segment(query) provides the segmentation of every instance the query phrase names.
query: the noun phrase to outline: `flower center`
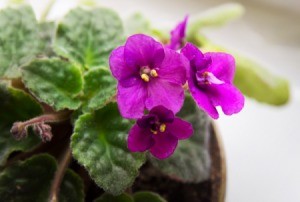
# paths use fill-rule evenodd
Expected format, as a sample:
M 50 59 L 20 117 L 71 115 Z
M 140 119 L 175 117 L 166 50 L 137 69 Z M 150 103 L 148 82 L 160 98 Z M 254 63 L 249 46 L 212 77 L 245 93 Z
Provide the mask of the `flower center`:
M 206 71 L 204 72 L 197 72 L 196 74 L 196 78 L 199 86 L 200 85 L 207 84 L 205 85 L 212 84 L 223 84 L 224 82 L 216 77 L 213 73 Z
M 158 74 L 156 70 L 155 69 L 151 69 L 147 66 L 145 66 L 141 68 L 140 71 L 140 77 L 141 77 L 143 81 L 148 82 L 149 82 L 151 77 L 154 77 L 152 78 L 158 77 Z
M 154 135 L 158 134 L 158 130 L 162 133 L 166 131 L 166 124 L 165 123 L 161 123 L 160 125 L 160 123 L 156 123 L 154 127 L 151 129 L 150 129 L 151 131 Z

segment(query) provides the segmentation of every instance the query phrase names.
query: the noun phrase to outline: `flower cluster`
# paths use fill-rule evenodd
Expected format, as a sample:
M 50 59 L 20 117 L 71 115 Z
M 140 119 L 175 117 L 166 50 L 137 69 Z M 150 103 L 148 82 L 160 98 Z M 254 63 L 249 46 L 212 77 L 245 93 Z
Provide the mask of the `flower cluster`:
M 188 84 L 189 90 L 192 96 L 200 108 L 208 113 L 212 118 L 217 119 L 219 115 L 215 107 L 220 106 L 226 115 L 237 113 L 243 108 L 244 102 L 244 97 L 236 87 L 232 85 L 235 69 L 235 64 L 234 59 L 231 55 L 224 53 L 203 53 L 194 45 L 188 42 L 184 47 L 185 32 L 188 18 L 186 17 L 183 22 L 179 23 L 173 31 L 172 29 L 170 43 L 166 45 L 161 44 L 151 37 L 146 35 L 140 34 L 133 35 L 128 38 L 124 46 L 121 46 L 112 51 L 109 61 L 112 74 L 118 80 L 117 93 L 117 101 L 120 112 L 123 117 L 130 119 L 137 119 L 136 123 L 129 132 L 128 141 L 128 148 L 133 152 L 141 152 L 149 150 L 151 154 L 160 159 L 166 158 L 173 154 L 179 140 L 189 138 L 193 133 L 192 125 L 174 116 L 181 108 L 184 101 L 184 90 L 183 85 Z M 150 113 L 144 115 L 145 110 Z

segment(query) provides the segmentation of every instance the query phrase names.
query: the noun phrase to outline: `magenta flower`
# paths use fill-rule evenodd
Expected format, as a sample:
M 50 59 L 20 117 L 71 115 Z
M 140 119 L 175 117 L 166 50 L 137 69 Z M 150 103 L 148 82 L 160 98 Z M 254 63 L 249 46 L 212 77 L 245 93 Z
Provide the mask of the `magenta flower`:
M 190 62 L 190 67 L 188 71 L 188 81 L 189 89 L 193 98 L 197 102 L 198 106 L 207 112 L 212 118 L 217 119 L 219 115 L 216 109 L 216 106 L 221 106 L 222 110 L 226 115 L 231 115 L 240 112 L 244 105 L 244 97 L 238 89 L 232 84 L 235 71 L 235 63 L 234 59 L 230 54 L 222 53 L 214 53 L 210 52 L 203 54 L 197 47 L 190 43 L 189 43 L 182 49 L 182 53 L 187 57 Z
M 177 25 L 171 32 L 171 35 L 170 44 L 167 44 L 166 47 L 171 49 L 176 50 L 177 50 L 184 46 L 183 45 L 186 33 L 186 29 L 188 17 L 187 15 L 184 20 Z
M 118 80 L 117 93 L 117 100 L 120 112 L 124 118 L 141 118 L 145 109 L 149 110 L 155 106 L 162 105 L 176 113 L 179 111 L 182 106 L 184 98 L 184 92 L 182 86 L 186 81 L 186 68 L 188 65 L 188 61 L 185 57 L 171 49 L 165 49 L 161 44 L 150 37 L 142 34 L 137 34 L 128 38 L 125 45 L 117 48 L 111 53 L 109 61 L 111 70 L 114 77 Z
M 193 129 L 191 124 L 176 117 L 175 117 L 173 111 L 169 110 L 162 106 L 157 106 L 150 110 L 149 114 L 144 116 L 136 121 L 138 122 L 133 126 L 129 132 L 128 141 L 128 147 L 130 151 L 135 152 L 143 152 L 149 150 L 152 155 L 159 159 L 163 159 L 168 157 L 173 154 L 175 150 L 179 140 L 186 139 L 190 137 L 193 133 Z

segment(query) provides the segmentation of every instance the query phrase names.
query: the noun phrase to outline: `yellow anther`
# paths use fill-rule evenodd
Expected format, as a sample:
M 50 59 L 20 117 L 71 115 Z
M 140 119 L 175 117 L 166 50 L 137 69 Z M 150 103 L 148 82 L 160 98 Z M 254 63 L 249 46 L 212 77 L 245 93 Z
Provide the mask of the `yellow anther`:
M 204 84 L 208 85 L 209 84 L 211 83 L 208 81 L 209 76 L 209 72 L 205 72 L 202 74 L 204 78 Z
M 153 68 L 150 72 L 150 75 L 153 77 L 157 77 L 158 75 L 157 71 L 154 69 Z
M 204 77 L 208 77 L 209 76 L 209 72 L 204 72 L 203 75 Z
M 142 81 L 143 79 L 145 82 L 149 82 L 150 79 L 148 75 L 146 74 L 141 74 Z
M 166 128 L 166 124 L 161 124 L 159 128 L 160 132 L 165 132 Z
M 159 132 L 156 131 L 151 129 L 151 132 L 155 135 Z

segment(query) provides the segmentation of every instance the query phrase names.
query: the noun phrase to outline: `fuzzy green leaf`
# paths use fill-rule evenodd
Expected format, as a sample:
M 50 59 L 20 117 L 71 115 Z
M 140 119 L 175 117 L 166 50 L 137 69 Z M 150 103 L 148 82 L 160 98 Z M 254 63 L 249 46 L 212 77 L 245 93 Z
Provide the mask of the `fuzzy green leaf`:
M 35 16 L 31 7 L 27 6 L 22 6 L 15 8 L 7 8 L 0 11 L 0 77 L 12 78 L 16 78 L 20 76 L 20 67 L 27 63 L 40 54 L 44 49 L 41 47 L 45 46 L 45 41 L 40 36 L 40 28 L 36 20 Z
M 178 116 L 185 120 L 190 122 L 193 126 L 194 132 L 193 136 L 187 140 L 180 141 L 173 155 L 167 159 L 163 160 L 159 160 L 153 157 L 150 157 L 151 163 L 160 170 L 164 173 L 172 178 L 185 182 L 192 182 L 197 183 L 207 179 L 209 177 L 210 167 L 210 161 L 209 152 L 207 148 L 207 141 L 209 134 L 210 120 L 206 114 L 197 107 L 189 95 L 185 100 L 185 103 Z
M 36 59 L 26 66 L 22 68 L 22 77 L 23 81 L 28 89 L 33 93 L 36 98 L 48 104 L 53 107 L 57 110 L 66 109 L 64 108 L 73 109 L 77 109 L 81 104 L 80 99 L 76 97 L 81 91 L 83 87 L 83 79 L 80 67 L 77 66 L 67 61 L 56 58 L 50 59 Z
M 54 158 L 49 155 L 45 154 L 41 154 L 33 157 L 23 162 L 18 162 L 11 166 L 6 168 L 1 172 L 0 177 L 0 197 L 2 201 L 27 202 L 37 201 L 42 202 L 47 202 L 49 197 L 49 191 L 56 169 L 56 162 Z M 63 201 L 82 202 L 84 197 L 83 196 L 83 185 L 81 180 L 73 171 L 68 171 L 63 179 L 60 189 L 59 197 L 59 201 Z
M 159 195 L 159 194 L 147 191 L 140 191 L 142 192 L 138 192 L 133 195 L 134 201 L 135 202 L 166 202 L 166 200 Z
M 89 10 L 78 8 L 69 12 L 58 26 L 55 45 L 55 49 L 58 54 L 73 60 L 79 63 L 86 68 L 88 68 L 102 65 L 107 66 L 108 64 L 108 58 L 111 51 L 123 42 L 123 29 L 121 20 L 116 13 L 108 9 L 100 8 Z
M 118 196 L 114 196 L 107 193 L 104 193 L 104 194 L 100 196 L 100 197 L 93 201 L 96 202 L 134 202 L 133 198 L 129 195 L 125 193 L 122 194 Z
M 118 111 L 117 105 L 114 102 L 93 113 L 88 113 L 81 115 L 75 123 L 75 128 L 73 136 L 72 134 L 71 146 L 74 158 L 76 158 L 81 165 L 85 166 L 91 176 L 99 186 L 103 188 L 107 192 L 116 195 L 121 194 L 125 189 L 131 185 L 138 174 L 138 170 L 144 162 L 145 158 L 143 153 L 131 153 L 127 148 L 126 137 L 131 125 L 129 121 L 121 117 Z
M 21 90 L 12 88 L 13 87 L 8 87 L 4 85 L 0 85 L 0 107 L 1 111 L 0 116 L 0 125 L 7 126 L 11 127 L 9 126 L 12 124 L 17 121 L 24 121 L 28 119 L 32 118 L 42 113 L 42 109 L 40 105 L 27 93 Z
M 76 173 L 69 169 L 68 169 L 65 174 L 65 175 L 61 184 L 59 198 L 59 202 L 83 202 L 84 200 L 84 189 L 82 180 Z
M 11 153 L 15 151 L 25 151 L 31 149 L 35 146 L 40 142 L 39 138 L 33 135 L 29 135 L 27 138 L 20 141 L 15 140 L 10 133 L 10 129 L 13 123 L 17 121 L 24 121 L 28 119 L 32 118 L 41 114 L 42 112 L 41 106 L 29 95 L 23 91 L 0 85 L 0 107 L 1 111 L 0 116 L 0 165 L 4 164 Z
M 116 91 L 116 81 L 111 75 L 110 71 L 106 68 L 96 68 L 88 71 L 84 76 L 84 94 L 83 111 L 87 111 L 94 110 L 98 109 L 106 105 L 107 102 L 115 95 Z
M 0 175 L 0 196 L 1 200 L 6 201 L 22 202 L 37 201 L 45 201 L 48 197 L 48 192 L 50 188 L 50 184 L 56 169 L 56 163 L 52 156 L 46 155 L 39 155 L 41 156 L 36 156 L 24 162 L 20 162 L 12 166 L 5 169 Z
M 18 141 L 19 140 L 14 139 L 10 132 L 10 128 L 8 127 L 0 127 L 0 166 L 4 165 L 6 162 L 6 161 L 10 154 L 16 151 L 25 151 L 33 149 L 36 146 L 41 142 L 39 138 L 33 134 L 28 135 L 26 138 Z

